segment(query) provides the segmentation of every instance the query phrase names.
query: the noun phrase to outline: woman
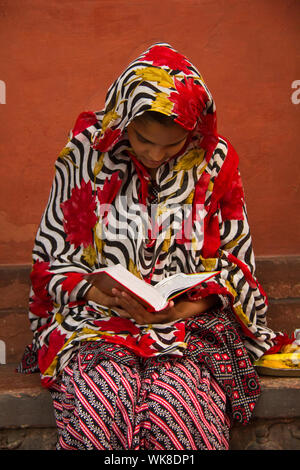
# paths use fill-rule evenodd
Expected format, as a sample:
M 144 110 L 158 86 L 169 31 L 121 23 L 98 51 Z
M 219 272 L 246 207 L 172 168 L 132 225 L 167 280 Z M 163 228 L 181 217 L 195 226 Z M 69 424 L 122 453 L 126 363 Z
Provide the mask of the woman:
M 52 394 L 59 436 L 57 449 L 228 449 L 229 428 L 233 420 L 246 424 L 250 418 L 260 391 L 258 379 L 251 361 L 261 356 L 276 343 L 278 335 L 266 327 L 266 297 L 254 274 L 254 260 L 236 152 L 228 141 L 217 134 L 215 103 L 198 70 L 184 57 L 167 44 L 155 44 L 128 66 L 108 91 L 104 110 L 96 113 L 86 112 L 79 116 L 67 145 L 58 157 L 52 191 L 37 235 L 33 254 L 32 287 L 30 303 L 30 317 L 34 338 L 23 358 L 22 371 L 40 371 L 43 385 L 49 388 Z M 151 313 L 129 295 L 116 289 L 104 293 L 99 285 L 90 283 L 86 275 L 98 268 L 119 263 L 137 276 L 154 285 L 160 280 L 177 272 L 222 271 L 218 275 L 156 313 Z

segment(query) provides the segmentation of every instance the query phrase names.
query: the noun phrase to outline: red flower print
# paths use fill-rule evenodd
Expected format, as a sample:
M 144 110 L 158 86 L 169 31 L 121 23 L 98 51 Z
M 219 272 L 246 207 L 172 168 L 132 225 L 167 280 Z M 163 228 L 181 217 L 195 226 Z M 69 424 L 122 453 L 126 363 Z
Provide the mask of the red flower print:
M 110 179 L 107 177 L 101 191 L 98 187 L 97 191 L 98 199 L 100 203 L 101 207 L 103 205 L 107 205 L 112 203 L 120 188 L 122 183 L 122 181 L 119 176 L 119 172 L 114 172 L 110 178 Z M 103 216 L 102 212 L 104 212 L 104 208 L 100 207 L 101 213 Z
M 38 352 L 38 359 L 39 367 L 42 373 L 46 371 L 53 361 L 58 353 L 64 345 L 66 336 L 65 334 L 61 334 L 58 330 L 53 330 L 49 338 L 49 348 L 44 344 Z
M 49 262 L 43 262 L 38 260 L 34 263 L 30 277 L 31 281 L 33 290 L 37 297 L 44 300 L 49 301 L 49 296 L 47 286 L 50 281 L 52 277 L 52 273 L 48 270 L 50 266 Z
M 204 136 L 211 135 L 215 135 L 217 131 L 217 123 L 216 114 L 214 111 L 213 113 L 209 113 L 204 116 L 201 116 L 201 121 L 199 125 L 199 129 L 200 133 Z M 214 144 L 216 144 L 216 141 L 214 141 Z
M 191 65 L 185 57 L 179 53 L 165 46 L 156 45 L 151 48 L 150 51 L 145 54 L 141 59 L 141 61 L 145 60 L 151 62 L 155 66 L 167 66 L 173 70 L 178 70 L 182 71 L 187 74 L 191 73 L 187 67 Z
M 206 91 L 201 85 L 195 84 L 193 79 L 191 78 L 186 79 L 182 82 L 175 78 L 175 84 L 177 92 L 172 92 L 170 95 L 169 100 L 175 103 L 175 105 L 172 112 L 179 116 L 174 120 L 188 130 L 193 130 L 199 118 L 205 107 L 208 97 Z
M 140 348 L 141 354 L 142 356 L 146 357 L 150 357 L 154 355 L 154 351 L 152 347 L 155 343 L 155 341 L 151 338 L 150 334 L 147 333 L 142 335 L 138 343 L 138 347 Z
M 112 148 L 112 147 L 118 140 L 121 135 L 121 130 L 119 129 L 112 130 L 111 128 L 108 128 L 103 135 L 96 139 L 93 145 L 93 148 L 102 152 L 105 152 Z
M 184 322 L 178 322 L 177 324 L 176 322 L 177 331 L 175 331 L 174 336 L 175 334 L 176 341 L 183 342 L 185 338 L 185 326 Z
M 45 300 L 33 295 L 31 299 L 30 300 L 29 308 L 30 308 L 31 313 L 39 317 L 46 318 L 49 316 L 49 312 L 51 312 L 53 308 L 53 303 L 51 299 Z
M 244 216 L 243 215 L 243 209 L 244 193 L 242 184 L 240 176 L 238 172 L 236 171 L 235 175 L 234 175 L 230 189 L 223 196 L 220 202 L 220 205 L 222 217 L 223 220 L 243 220 Z
M 142 357 L 151 357 L 155 355 L 155 349 L 151 349 L 151 345 L 155 342 L 151 339 L 149 334 L 142 335 L 142 337 L 140 340 L 138 338 L 127 335 L 126 339 L 119 336 L 103 336 L 104 340 L 109 343 L 114 343 L 120 345 L 125 345 L 127 349 L 128 349 L 134 352 L 138 355 Z
M 73 136 L 75 136 L 80 133 L 88 127 L 95 124 L 97 122 L 97 118 L 94 112 L 90 111 L 86 111 L 88 112 L 82 112 L 78 117 L 72 132 Z
M 93 244 L 93 234 L 92 230 L 98 220 L 95 213 L 96 205 L 96 196 L 93 196 L 91 182 L 86 183 L 83 179 L 80 187 L 73 188 L 70 199 L 60 204 L 64 215 L 64 229 L 67 235 L 67 240 L 76 247 L 82 245 L 86 247 Z
M 139 335 L 140 331 L 138 327 L 136 327 L 132 321 L 128 319 L 117 317 L 112 317 L 108 320 L 96 320 L 93 322 L 95 326 L 97 326 L 100 330 L 113 332 L 117 334 L 118 333 L 122 333 L 124 334 L 129 333 L 133 335 Z
M 294 338 L 291 339 L 286 333 L 282 333 L 284 334 L 278 334 L 272 341 L 274 344 L 274 346 L 264 353 L 264 355 L 275 354 L 281 351 L 282 348 L 286 345 L 291 344 L 294 340 Z
M 71 272 L 67 273 L 65 273 L 64 276 L 66 276 L 66 280 L 65 278 L 61 285 L 63 290 L 67 291 L 70 294 L 77 284 L 83 280 L 83 273 Z

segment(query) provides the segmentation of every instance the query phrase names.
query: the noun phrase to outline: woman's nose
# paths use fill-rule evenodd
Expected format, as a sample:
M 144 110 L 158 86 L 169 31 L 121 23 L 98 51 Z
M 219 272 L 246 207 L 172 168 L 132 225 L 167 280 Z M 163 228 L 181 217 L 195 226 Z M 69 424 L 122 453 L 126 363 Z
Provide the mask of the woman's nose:
M 157 146 L 153 146 L 149 152 L 149 158 L 154 161 L 160 161 L 164 159 L 165 157 L 165 150 L 163 147 Z

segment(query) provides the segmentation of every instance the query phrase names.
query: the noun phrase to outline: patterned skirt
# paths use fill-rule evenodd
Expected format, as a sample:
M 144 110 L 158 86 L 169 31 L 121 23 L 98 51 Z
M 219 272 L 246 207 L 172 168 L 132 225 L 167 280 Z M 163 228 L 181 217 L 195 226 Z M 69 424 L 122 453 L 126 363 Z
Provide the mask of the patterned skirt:
M 256 374 L 237 331 L 224 312 L 201 315 L 199 320 L 188 321 L 186 327 L 189 337 L 188 348 L 182 357 L 157 356 L 150 358 L 138 357 L 123 346 L 102 341 L 91 341 L 83 343 L 67 366 L 51 391 L 58 430 L 57 449 L 82 450 L 215 450 L 228 450 L 229 432 L 233 418 L 245 424 L 249 421 L 260 389 Z
M 187 358 L 181 358 L 168 360 L 147 359 L 142 361 L 130 353 L 121 346 L 104 344 L 100 345 L 96 343 L 85 343 L 72 362 L 65 368 L 60 385 L 52 394 L 59 433 L 58 449 L 141 450 L 149 450 L 228 449 L 228 439 L 229 421 L 226 413 L 226 396 L 209 372 L 204 366 L 198 366 Z

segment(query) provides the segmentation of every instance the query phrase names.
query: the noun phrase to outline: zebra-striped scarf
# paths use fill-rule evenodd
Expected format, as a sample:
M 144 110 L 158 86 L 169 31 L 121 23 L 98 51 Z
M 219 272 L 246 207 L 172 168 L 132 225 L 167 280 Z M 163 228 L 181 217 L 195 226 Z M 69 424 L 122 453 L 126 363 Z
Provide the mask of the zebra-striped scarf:
M 55 165 L 56 171 L 49 200 L 38 231 L 33 252 L 32 284 L 29 315 L 34 336 L 28 357 L 35 353 L 45 386 L 54 380 L 84 340 L 103 340 L 124 344 L 138 355 L 149 357 L 160 354 L 181 355 L 186 346 L 185 321 L 179 321 L 161 325 L 138 325 L 132 320 L 120 318 L 114 311 L 83 299 L 90 285 L 83 275 L 100 267 L 120 263 L 136 275 L 153 284 L 174 273 L 221 270 L 220 275 L 189 293 L 190 301 L 213 293 L 219 295 L 224 307 L 229 305 L 244 330 L 246 347 L 255 359 L 274 344 L 272 340 L 276 335 L 266 327 L 266 296 L 254 276 L 254 261 L 241 181 L 236 153 L 228 141 L 217 134 L 215 103 L 198 70 L 183 56 L 166 44 L 156 44 L 131 63 L 109 89 L 104 110 L 100 112 L 84 112 L 79 117 L 66 146 L 59 155 Z M 190 132 L 190 138 L 181 153 L 159 167 L 155 183 L 157 203 L 153 214 L 150 209 L 151 176 L 131 151 L 125 127 L 134 119 L 150 109 L 167 115 Z

